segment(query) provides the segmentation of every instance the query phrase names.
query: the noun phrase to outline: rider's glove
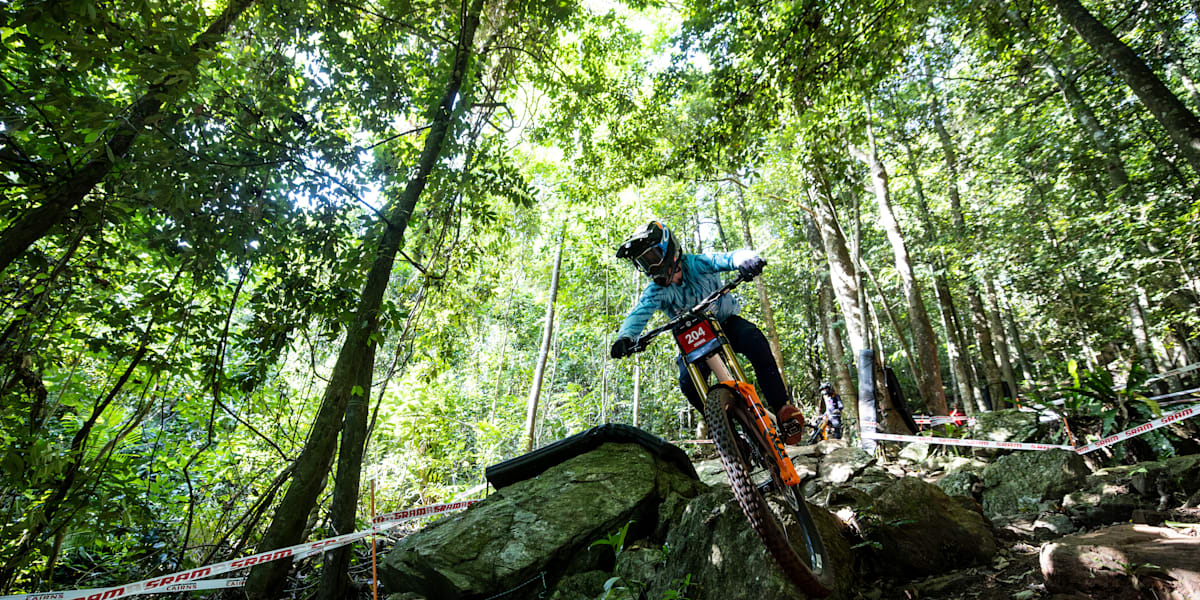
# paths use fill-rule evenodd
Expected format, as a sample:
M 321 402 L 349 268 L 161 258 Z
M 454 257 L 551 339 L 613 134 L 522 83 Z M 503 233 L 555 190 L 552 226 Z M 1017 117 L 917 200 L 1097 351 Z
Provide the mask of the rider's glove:
M 610 352 L 612 359 L 618 359 L 632 354 L 635 343 L 632 339 L 625 337 L 618 337 L 613 344 Z
M 745 279 L 750 280 L 762 273 L 766 263 L 765 259 L 752 251 L 746 250 L 742 250 L 735 253 L 734 260 L 735 265 Z

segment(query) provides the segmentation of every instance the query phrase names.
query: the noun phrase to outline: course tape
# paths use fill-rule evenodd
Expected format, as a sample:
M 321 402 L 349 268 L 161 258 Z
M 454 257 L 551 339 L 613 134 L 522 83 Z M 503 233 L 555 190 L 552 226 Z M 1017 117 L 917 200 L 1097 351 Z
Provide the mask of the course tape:
M 264 552 L 216 564 L 156 577 L 116 587 L 48 592 L 0 596 L 0 600 L 108 600 L 143 594 L 155 594 L 198 589 L 216 589 L 235 586 L 231 584 L 219 586 L 217 581 L 193 581 L 285 558 L 304 558 L 346 545 L 366 537 L 380 533 L 410 519 L 464 509 L 480 500 L 466 500 L 456 502 L 426 506 L 375 516 L 371 528 L 331 538 Z M 238 582 L 237 586 L 244 584 L 245 577 L 221 581 Z M 186 587 L 175 589 L 179 585 L 189 586 L 201 584 L 206 587 Z
M 1114 435 L 1076 449 L 1077 454 L 1085 454 L 1112 445 L 1124 440 L 1139 436 L 1167 425 L 1171 423 L 1196 416 L 1200 409 L 1200 405 L 1195 405 L 1178 411 Z
M 978 447 L 1008 449 L 1031 450 L 1049 450 L 1060 449 L 1074 451 L 1074 447 L 1067 445 L 1037 444 L 1033 443 L 999 442 L 988 440 L 961 439 L 903 435 L 865 431 L 861 434 L 864 438 L 881 440 L 905 442 L 916 442 L 943 445 Z
M 932 416 L 914 415 L 912 420 L 919 425 L 930 425 L 953 424 L 957 425 L 966 424 L 973 424 L 975 421 L 975 417 L 957 416 Z
M 1060 449 L 1073 451 L 1080 455 L 1089 453 L 1166 426 L 1174 422 L 1194 417 L 1200 414 L 1200 405 L 1194 405 L 1105 438 L 1096 442 L 1080 447 L 1064 445 L 1006 442 L 997 442 L 989 440 L 962 439 L 890 434 L 867 430 L 860 431 L 862 438 L 890 441 L 927 443 L 941 445 L 1027 450 L 1047 450 Z M 862 421 L 863 428 L 876 428 L 876 423 L 869 421 Z
M 1163 373 L 1151 378 L 1147 379 L 1145 383 L 1148 383 L 1198 369 L 1200 369 L 1200 363 L 1196 363 L 1191 365 Z

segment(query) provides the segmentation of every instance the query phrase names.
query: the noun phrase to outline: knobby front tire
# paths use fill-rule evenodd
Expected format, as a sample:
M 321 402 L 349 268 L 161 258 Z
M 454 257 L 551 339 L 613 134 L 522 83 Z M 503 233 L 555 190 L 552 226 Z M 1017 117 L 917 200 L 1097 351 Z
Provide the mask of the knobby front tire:
M 831 594 L 832 572 L 826 552 L 799 486 L 787 486 L 782 483 L 765 448 L 753 435 L 754 428 L 742 401 L 729 387 L 717 386 L 710 391 L 706 400 L 705 415 L 713 439 L 736 498 L 755 531 L 786 576 L 810 597 L 822 598 Z

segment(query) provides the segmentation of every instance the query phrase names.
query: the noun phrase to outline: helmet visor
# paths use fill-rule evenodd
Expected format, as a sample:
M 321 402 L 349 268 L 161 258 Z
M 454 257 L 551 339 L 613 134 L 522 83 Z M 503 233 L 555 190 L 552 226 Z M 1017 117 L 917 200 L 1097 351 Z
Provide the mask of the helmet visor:
M 636 268 L 647 274 L 655 275 L 665 270 L 666 266 L 665 261 L 665 256 L 662 250 L 657 244 L 647 249 L 639 255 L 633 258 L 633 262 Z

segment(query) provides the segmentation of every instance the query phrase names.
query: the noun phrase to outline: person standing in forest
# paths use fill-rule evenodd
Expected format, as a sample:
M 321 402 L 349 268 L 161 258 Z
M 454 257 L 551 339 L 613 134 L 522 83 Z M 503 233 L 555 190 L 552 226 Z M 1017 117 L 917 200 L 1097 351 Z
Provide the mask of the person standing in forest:
M 842 439 L 842 429 L 841 416 L 843 408 L 843 403 L 839 395 L 835 392 L 830 382 L 822 382 L 819 388 L 822 398 L 824 406 L 824 414 L 827 419 L 828 425 L 829 439 Z
M 743 249 L 728 253 L 700 254 L 685 254 L 670 229 L 655 220 L 637 230 L 619 246 L 615 257 L 628 260 L 652 280 L 624 320 L 611 349 L 611 356 L 616 360 L 632 353 L 636 339 L 655 312 L 661 311 L 673 317 L 694 306 L 724 285 L 718 273 L 737 270 L 749 279 L 761 273 L 767 262 L 754 251 Z M 726 294 L 714 306 L 713 311 L 733 349 L 750 360 L 769 407 L 780 423 L 796 421 L 795 433 L 784 441 L 789 444 L 798 445 L 803 437 L 804 416 L 796 407 L 789 404 L 785 385 L 766 338 L 757 326 L 739 315 L 740 303 L 736 297 Z M 680 388 L 690 404 L 703 414 L 704 403 L 690 377 L 683 356 L 677 358 Z M 700 367 L 707 377 L 707 368 Z

